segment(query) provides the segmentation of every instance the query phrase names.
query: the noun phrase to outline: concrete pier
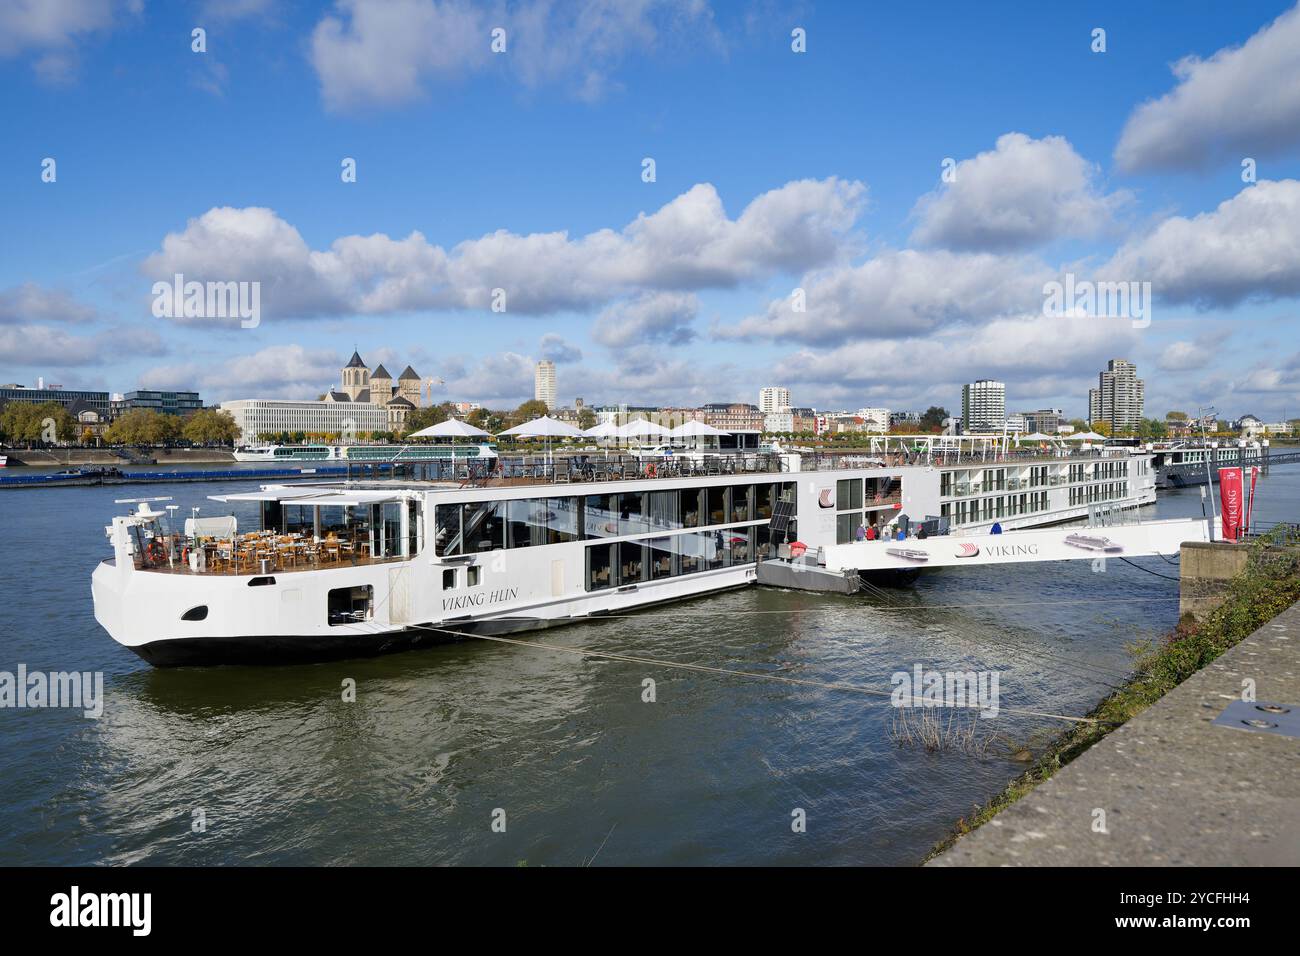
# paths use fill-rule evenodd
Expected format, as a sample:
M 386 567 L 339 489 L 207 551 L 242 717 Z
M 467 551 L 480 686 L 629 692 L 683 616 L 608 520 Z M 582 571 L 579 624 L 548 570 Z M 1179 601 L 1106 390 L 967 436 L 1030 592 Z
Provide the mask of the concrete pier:
M 1038 787 L 929 863 L 936 866 L 1109 865 L 1300 866 L 1300 738 L 1212 723 L 1230 703 L 1241 700 L 1244 680 L 1254 680 L 1256 701 L 1289 705 L 1293 713 L 1300 708 L 1300 606 L 1296 604 L 1112 733 Z
M 1179 616 L 1189 613 L 1199 618 L 1220 605 L 1229 581 L 1246 568 L 1249 551 L 1248 545 L 1223 542 L 1186 542 L 1181 545 L 1180 568 L 1180 593 Z

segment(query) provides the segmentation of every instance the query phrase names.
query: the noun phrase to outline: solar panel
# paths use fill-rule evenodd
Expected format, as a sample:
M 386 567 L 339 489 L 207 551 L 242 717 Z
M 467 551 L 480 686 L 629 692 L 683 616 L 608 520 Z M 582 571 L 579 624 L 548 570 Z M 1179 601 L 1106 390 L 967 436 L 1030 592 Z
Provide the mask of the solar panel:
M 778 500 L 774 505 L 770 523 L 770 531 L 783 536 L 788 528 L 788 524 L 794 515 L 795 505 L 792 501 Z

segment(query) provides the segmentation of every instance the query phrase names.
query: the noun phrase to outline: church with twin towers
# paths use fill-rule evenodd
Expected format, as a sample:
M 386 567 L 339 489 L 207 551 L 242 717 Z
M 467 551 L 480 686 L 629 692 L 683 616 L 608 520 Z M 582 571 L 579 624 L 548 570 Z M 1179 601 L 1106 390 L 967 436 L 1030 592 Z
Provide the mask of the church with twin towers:
M 328 402 L 368 404 L 383 407 L 387 412 L 390 431 L 401 431 L 410 413 L 423 405 L 422 380 L 409 364 L 395 380 L 382 363 L 372 371 L 355 349 L 352 357 L 341 371 L 341 388 L 330 390 L 323 398 Z

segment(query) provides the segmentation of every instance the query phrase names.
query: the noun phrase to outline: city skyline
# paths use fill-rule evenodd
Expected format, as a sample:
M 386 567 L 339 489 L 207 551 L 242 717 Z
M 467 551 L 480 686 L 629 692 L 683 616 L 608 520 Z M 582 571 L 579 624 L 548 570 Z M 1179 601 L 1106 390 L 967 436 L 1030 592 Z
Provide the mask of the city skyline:
M 1184 11 L 1175 19 L 1106 3 L 1084 13 L 1044 10 L 992 25 L 977 11 L 895 12 L 887 23 L 850 4 L 742 16 L 725 5 L 651 3 L 603 23 L 599 56 L 560 53 L 576 34 L 565 11 L 508 4 L 509 51 L 494 57 L 481 17 L 444 39 L 445 64 L 427 52 L 460 3 L 412 3 L 424 43 L 401 44 L 366 12 L 369 3 L 144 6 L 104 1 L 96 19 L 51 17 L 38 31 L 22 7 L 0 12 L 0 70 L 12 131 L 0 168 L 9 220 L 43 227 L 7 244 L 0 270 L 0 380 L 109 391 L 198 390 L 210 404 L 246 398 L 316 398 L 356 340 L 387 343 L 365 354 L 378 367 L 414 366 L 443 381 L 433 398 L 510 408 L 533 396 L 536 362 L 555 362 L 560 400 L 686 406 L 757 399 L 758 382 L 780 382 L 802 407 L 957 410 L 962 385 L 985 377 L 1006 383 L 1012 411 L 1061 407 L 1074 418 L 1106 361 L 1121 355 L 1144 370 L 1146 417 L 1214 404 L 1224 417 L 1284 418 L 1300 409 L 1300 133 L 1300 103 L 1280 97 L 1266 116 L 1213 112 L 1224 91 L 1292 89 L 1300 72 L 1300 11 L 1283 2 Z M 257 324 L 155 316 L 152 287 L 179 274 L 189 280 L 261 282 Z M 1045 288 L 1109 280 L 1153 284 L 1143 313 L 1102 318 L 1073 302 L 1049 315 Z M 202 135 L 169 137 L 160 155 L 160 118 L 185 116 Z M 806 31 L 806 53 L 792 50 L 793 29 Z M 120 128 L 116 137 L 85 136 L 105 123 Z M 1093 52 L 1095 27 L 1106 28 L 1106 51 Z M 194 27 L 205 29 L 205 51 L 191 49 Z M 1014 63 L 1004 79 L 982 63 Z

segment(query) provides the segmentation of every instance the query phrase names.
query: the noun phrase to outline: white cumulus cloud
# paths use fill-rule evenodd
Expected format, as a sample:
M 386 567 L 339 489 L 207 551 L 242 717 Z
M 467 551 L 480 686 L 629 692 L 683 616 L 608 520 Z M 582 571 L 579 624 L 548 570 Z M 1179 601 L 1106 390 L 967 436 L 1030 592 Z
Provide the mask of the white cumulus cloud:
M 1094 236 L 1111 228 L 1116 211 L 1132 198 L 1125 192 L 1105 193 L 1098 183 L 1099 167 L 1083 159 L 1065 138 L 1056 136 L 1034 139 L 1022 133 L 1012 132 L 1000 136 L 994 149 L 956 164 L 954 181 L 943 185 L 917 202 L 914 213 L 919 222 L 912 239 L 917 243 L 970 251 L 1005 251 L 1027 248 L 1063 237 Z
M 1300 142 L 1300 4 L 1257 32 L 1243 46 L 1221 49 L 1206 60 L 1190 55 L 1172 66 L 1179 83 L 1168 94 L 1139 106 L 1127 121 L 1114 154 L 1119 165 L 1127 171 L 1198 168 L 1217 160 L 1239 161 L 1243 158 L 1275 155 Z

